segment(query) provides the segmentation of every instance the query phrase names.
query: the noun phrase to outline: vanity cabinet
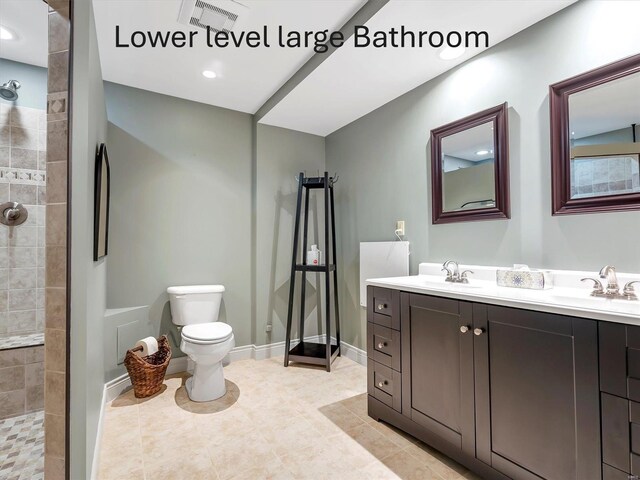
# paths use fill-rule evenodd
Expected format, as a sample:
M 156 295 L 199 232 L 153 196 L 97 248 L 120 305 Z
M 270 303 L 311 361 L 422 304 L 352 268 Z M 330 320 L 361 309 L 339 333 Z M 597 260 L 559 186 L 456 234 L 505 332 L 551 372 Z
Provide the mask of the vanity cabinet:
M 455 300 L 401 292 L 402 357 L 402 413 L 416 423 L 437 435 L 464 452 L 473 455 L 475 450 L 474 403 L 472 304 Z M 461 329 L 466 330 L 466 334 L 461 334 Z
M 597 326 L 597 321 L 483 304 L 474 304 L 473 321 L 479 335 L 474 335 L 476 427 L 477 458 L 510 477 L 520 479 L 600 479 L 600 443 Z
M 640 477 L 640 327 L 613 323 L 599 322 L 601 410 L 602 422 L 602 442 L 603 480 L 612 480 L 634 478 Z
M 428 443 L 487 479 L 560 480 L 597 480 L 603 478 L 600 424 L 600 392 L 598 374 L 598 321 L 399 291 L 399 329 L 382 330 L 384 337 L 373 319 L 375 304 L 369 302 L 369 412 L 375 418 L 388 422 Z M 380 338 L 391 338 L 395 354 L 382 360 L 375 343 Z M 393 298 L 392 290 L 381 292 L 379 287 L 369 287 L 369 297 Z M 612 420 L 612 430 L 617 433 L 618 417 Z M 612 476 L 605 472 L 605 480 L 618 480 Z M 636 443 L 640 446 L 640 424 Z M 374 381 L 383 381 L 378 388 Z

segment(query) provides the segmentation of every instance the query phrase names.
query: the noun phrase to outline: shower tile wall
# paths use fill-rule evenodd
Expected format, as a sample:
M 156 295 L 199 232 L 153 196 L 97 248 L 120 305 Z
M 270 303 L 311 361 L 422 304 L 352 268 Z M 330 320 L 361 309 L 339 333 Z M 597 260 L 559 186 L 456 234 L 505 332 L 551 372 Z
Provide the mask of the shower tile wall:
M 44 110 L 0 104 L 0 203 L 11 201 L 22 203 L 28 210 L 28 219 L 22 225 L 10 228 L 0 223 L 0 337 L 38 333 L 44 332 L 45 210 L 46 174 L 46 114 Z
M 583 158 L 571 160 L 571 198 L 590 197 L 596 195 L 607 195 L 632 193 L 640 191 L 639 160 L 637 155 L 624 156 Z

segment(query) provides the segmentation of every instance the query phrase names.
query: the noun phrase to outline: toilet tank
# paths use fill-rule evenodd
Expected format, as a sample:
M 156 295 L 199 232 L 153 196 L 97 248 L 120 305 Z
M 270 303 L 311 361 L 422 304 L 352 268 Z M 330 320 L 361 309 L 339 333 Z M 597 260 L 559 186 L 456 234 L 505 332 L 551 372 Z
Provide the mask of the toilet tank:
M 173 323 L 180 326 L 218 321 L 219 312 L 222 296 L 225 289 L 223 285 L 196 285 L 192 286 L 172 286 L 167 289 L 170 299 L 170 306 Z

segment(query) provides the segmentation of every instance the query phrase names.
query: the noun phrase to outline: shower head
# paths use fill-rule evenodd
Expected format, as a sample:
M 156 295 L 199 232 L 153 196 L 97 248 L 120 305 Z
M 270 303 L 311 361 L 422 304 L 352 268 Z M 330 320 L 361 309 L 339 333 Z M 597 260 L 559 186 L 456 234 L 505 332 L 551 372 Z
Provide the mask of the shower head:
M 0 86 L 0 97 L 5 100 L 10 101 L 14 101 L 18 99 L 18 95 L 17 90 L 21 87 L 20 83 L 16 80 L 10 80 Z

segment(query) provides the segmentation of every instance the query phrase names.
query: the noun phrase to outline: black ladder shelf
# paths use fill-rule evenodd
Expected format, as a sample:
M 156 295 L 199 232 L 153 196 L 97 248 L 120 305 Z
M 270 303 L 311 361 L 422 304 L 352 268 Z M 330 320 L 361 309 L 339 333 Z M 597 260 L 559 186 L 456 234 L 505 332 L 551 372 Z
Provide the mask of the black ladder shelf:
M 340 355 L 340 324 L 339 320 L 337 276 L 334 195 L 333 184 L 337 181 L 326 172 L 323 177 L 305 177 L 304 173 L 300 173 L 298 177 L 298 191 L 293 246 L 285 351 L 284 366 L 288 367 L 290 361 L 325 366 L 327 371 L 330 371 L 333 360 Z M 325 304 L 326 343 L 304 342 L 305 294 L 307 272 L 316 272 L 325 273 L 326 306 Z M 325 263 L 321 265 L 306 265 L 306 253 L 308 246 L 308 227 L 309 197 L 311 189 L 324 189 L 324 253 Z M 300 342 L 294 347 L 290 349 L 296 273 L 302 272 L 299 331 Z M 336 344 L 331 344 L 331 290 L 330 277 L 333 273 L 335 313 Z M 303 263 L 298 263 L 298 256 L 299 236 L 303 190 L 305 195 L 304 208 L 304 226 L 302 248 Z M 329 231 L 331 231 L 331 246 L 329 242 Z

